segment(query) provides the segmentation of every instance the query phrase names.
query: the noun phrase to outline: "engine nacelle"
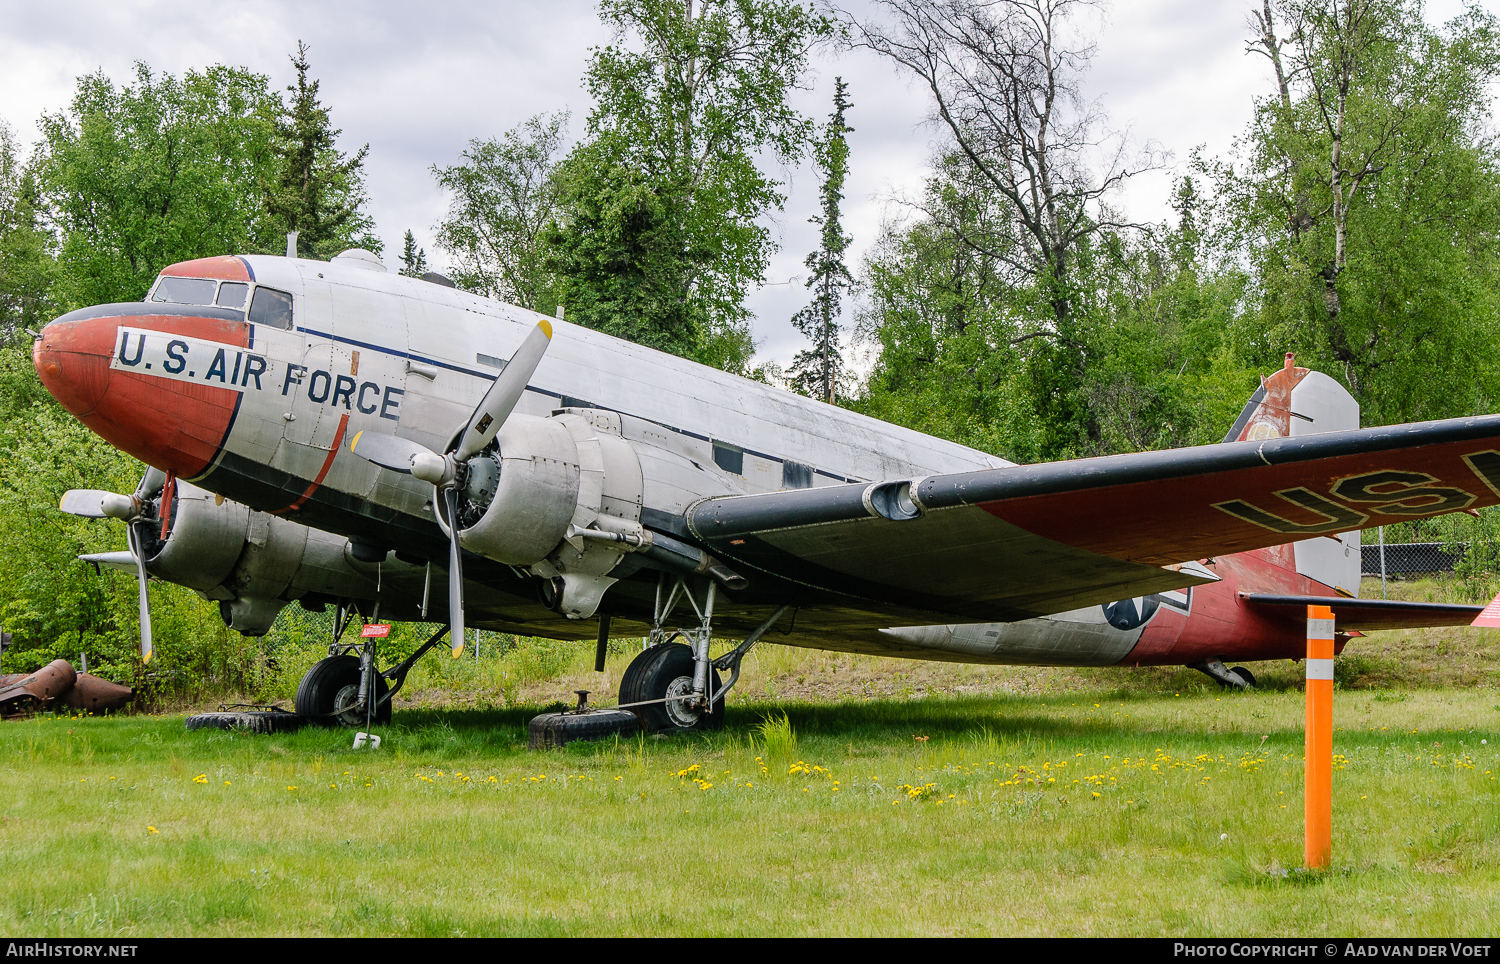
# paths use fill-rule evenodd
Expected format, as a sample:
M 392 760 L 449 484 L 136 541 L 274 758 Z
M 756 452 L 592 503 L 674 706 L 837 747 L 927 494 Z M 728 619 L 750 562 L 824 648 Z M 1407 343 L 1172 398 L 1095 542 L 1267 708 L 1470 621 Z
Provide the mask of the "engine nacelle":
M 580 483 L 578 450 L 565 426 L 555 419 L 512 414 L 496 436 L 498 446 L 476 456 L 468 464 L 469 473 L 459 511 L 459 540 L 464 547 L 497 561 L 518 566 L 529 566 L 543 560 L 564 537 L 577 508 Z
M 190 484 L 180 481 L 175 484 L 175 496 L 170 507 L 161 507 L 170 512 L 168 536 L 165 541 L 154 540 L 148 546 L 156 551 L 148 556 L 148 570 L 159 578 L 208 594 L 217 590 L 229 575 L 243 552 L 251 512 L 245 505 L 216 498 L 213 494 Z M 159 536 L 160 530 L 153 525 L 153 535 Z
M 570 409 L 546 418 L 512 414 L 497 435 L 497 446 L 471 460 L 459 512 L 459 538 L 463 547 L 497 561 L 524 568 L 548 581 L 544 598 L 552 608 L 575 619 L 593 615 L 604 593 L 618 578 L 614 573 L 630 545 L 642 546 L 644 535 L 639 522 L 644 487 L 638 455 L 622 437 L 619 414 L 591 409 Z M 582 530 L 630 537 L 634 542 L 614 542 L 576 535 Z
M 192 588 L 210 600 L 218 600 L 225 624 L 247 636 L 267 633 L 281 610 L 290 602 L 312 592 L 338 598 L 369 599 L 377 594 L 376 582 L 350 564 L 346 557 L 347 539 L 253 510 L 180 480 L 174 483 L 170 506 L 164 507 L 168 522 L 164 541 L 157 522 L 142 525 L 147 541 L 147 570 L 158 578 Z

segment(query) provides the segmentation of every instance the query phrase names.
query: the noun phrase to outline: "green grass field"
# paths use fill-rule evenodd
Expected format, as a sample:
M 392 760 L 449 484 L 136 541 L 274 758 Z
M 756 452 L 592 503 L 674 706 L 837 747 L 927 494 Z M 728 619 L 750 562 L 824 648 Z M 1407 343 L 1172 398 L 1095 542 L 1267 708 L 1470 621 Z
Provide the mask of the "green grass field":
M 400 708 L 379 752 L 352 751 L 348 732 L 320 730 L 270 737 L 184 731 L 182 717 L 38 718 L 1 724 L 0 922 L 10 934 L 41 935 L 977 934 L 996 935 L 1491 935 L 1500 930 L 1500 699 L 1491 687 L 1342 689 L 1336 697 L 1334 870 L 1301 874 L 1301 699 L 1290 664 L 1259 693 L 1221 694 L 1192 674 L 917 667 L 924 696 L 910 693 L 912 664 L 766 649 L 748 702 L 731 702 L 726 730 L 706 737 L 627 740 L 535 754 L 525 748 L 525 722 L 540 706 Z M 766 698 L 765 689 L 805 689 L 820 678 L 843 686 L 825 700 Z

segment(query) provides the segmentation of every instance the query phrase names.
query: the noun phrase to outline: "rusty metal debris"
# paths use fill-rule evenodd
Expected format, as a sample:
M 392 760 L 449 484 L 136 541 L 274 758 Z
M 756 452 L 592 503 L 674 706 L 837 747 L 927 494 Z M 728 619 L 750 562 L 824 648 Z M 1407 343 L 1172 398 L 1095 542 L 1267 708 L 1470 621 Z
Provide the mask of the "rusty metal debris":
M 85 673 L 77 673 L 69 662 L 63 659 L 57 659 L 33 673 L 0 675 L 0 718 L 14 718 L 24 716 L 32 712 L 61 705 L 87 712 L 98 713 L 126 706 L 134 696 L 131 688 Z

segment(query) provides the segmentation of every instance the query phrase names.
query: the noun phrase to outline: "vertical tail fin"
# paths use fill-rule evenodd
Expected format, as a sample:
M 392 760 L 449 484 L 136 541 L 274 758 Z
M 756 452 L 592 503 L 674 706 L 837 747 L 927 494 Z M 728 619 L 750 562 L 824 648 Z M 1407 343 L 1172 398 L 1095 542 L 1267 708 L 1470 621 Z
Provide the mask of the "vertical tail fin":
M 1227 442 L 1270 439 L 1358 429 L 1360 425 L 1359 404 L 1342 385 L 1325 374 L 1295 366 L 1293 353 L 1286 353 L 1284 368 L 1263 379 L 1223 441 Z M 1354 531 L 1336 537 L 1322 537 L 1295 543 L 1296 572 L 1325 585 L 1357 597 L 1361 571 L 1360 532 Z

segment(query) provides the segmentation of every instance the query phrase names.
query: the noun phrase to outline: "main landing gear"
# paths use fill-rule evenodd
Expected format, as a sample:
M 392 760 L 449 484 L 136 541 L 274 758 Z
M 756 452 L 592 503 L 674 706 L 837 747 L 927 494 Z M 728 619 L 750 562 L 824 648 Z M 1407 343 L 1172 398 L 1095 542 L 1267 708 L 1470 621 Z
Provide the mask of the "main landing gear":
M 440 642 L 449 630 L 446 626 L 440 629 L 407 659 L 383 672 L 376 670 L 376 637 L 362 638 L 355 644 L 343 644 L 340 639 L 356 613 L 340 608 L 336 616 L 334 638 L 327 657 L 314 664 L 299 683 L 294 702 L 297 715 L 325 726 L 368 726 L 373 723 L 388 724 L 391 719 L 392 699 L 402 686 L 411 668 L 419 658 Z
M 688 577 L 663 574 L 658 582 L 649 646 L 628 665 L 620 683 L 619 708 L 633 708 L 648 731 L 658 733 L 705 731 L 723 726 L 724 695 L 738 682 L 742 659 L 789 608 L 780 606 L 737 647 L 717 659 L 710 659 L 709 649 L 712 638 L 712 618 L 717 586 L 712 580 L 706 581 L 706 590 L 696 595 Z M 696 625 L 668 630 L 664 625 L 685 600 L 696 619 Z M 730 671 L 729 683 L 723 683 L 719 671 Z

